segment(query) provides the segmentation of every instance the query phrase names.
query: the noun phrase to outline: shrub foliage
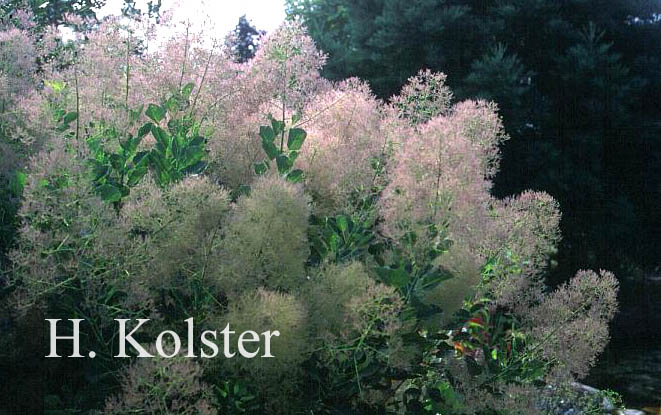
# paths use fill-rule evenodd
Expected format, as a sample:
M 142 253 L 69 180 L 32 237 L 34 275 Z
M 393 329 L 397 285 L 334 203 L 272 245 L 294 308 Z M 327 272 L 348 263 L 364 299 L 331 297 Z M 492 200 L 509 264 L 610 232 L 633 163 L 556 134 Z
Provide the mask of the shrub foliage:
M 46 388 L 48 409 L 73 413 L 96 410 L 114 413 L 516 413 L 523 406 L 535 409 L 534 392 L 548 385 L 562 385 L 584 375 L 608 340 L 608 323 L 615 313 L 617 282 L 609 272 L 579 271 L 571 282 L 552 292 L 542 282 L 560 236 L 558 204 L 548 194 L 530 191 L 500 201 L 489 193 L 500 160 L 499 145 L 507 138 L 495 104 L 483 101 L 453 102 L 443 74 L 420 72 L 389 104 L 374 98 L 367 85 L 355 79 L 333 84 L 318 75 L 325 59 L 300 25 L 290 22 L 263 39 L 255 57 L 242 65 L 232 61 L 232 50 L 205 42 L 197 27 L 186 26 L 156 50 L 135 48 L 151 38 L 148 28 L 108 20 L 86 36 L 46 60 L 41 43 L 21 26 L 2 26 L 0 55 L 18 54 L 17 41 L 31 45 L 21 51 L 34 55 L 2 64 L 1 74 L 16 90 L 2 89 L 2 148 L 14 146 L 24 154 L 2 177 L 21 171 L 22 197 L 16 223 L 20 223 L 1 287 L 13 330 L 37 310 L 50 318 L 84 318 L 90 326 L 82 340 L 82 350 L 95 350 L 99 358 L 75 364 L 65 359 L 52 366 Z M 167 329 L 185 333 L 184 319 L 194 317 L 197 332 L 209 328 L 282 332 L 272 345 L 273 358 L 235 359 L 112 359 L 117 344 L 113 318 L 151 318 L 153 323 L 140 334 L 147 336 Z M 32 70 L 29 61 L 43 58 L 41 71 Z M 61 381 L 59 373 L 80 373 Z

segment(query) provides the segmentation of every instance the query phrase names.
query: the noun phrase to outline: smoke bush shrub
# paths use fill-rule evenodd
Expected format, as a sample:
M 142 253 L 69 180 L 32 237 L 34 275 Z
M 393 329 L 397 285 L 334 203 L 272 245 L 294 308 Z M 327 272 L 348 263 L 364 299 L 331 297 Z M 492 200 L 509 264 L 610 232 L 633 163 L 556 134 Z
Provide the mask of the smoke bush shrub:
M 434 73 L 427 69 L 419 71 L 417 75 L 410 78 L 407 83 L 402 89 L 399 95 L 392 98 L 392 104 L 396 109 L 400 117 L 407 119 L 411 124 L 416 125 L 426 122 L 435 117 L 443 114 L 449 110 L 452 98 L 452 93 L 449 88 L 445 85 L 446 75 L 442 73 Z
M 211 312 L 215 304 L 208 301 L 193 301 L 195 297 L 206 298 L 211 295 L 206 287 L 210 287 L 209 280 L 213 277 L 212 257 L 218 250 L 230 207 L 229 194 L 222 188 L 211 182 L 205 177 L 189 177 L 163 191 L 150 179 L 135 188 L 122 211 L 124 233 L 142 241 L 140 249 L 144 254 L 144 260 L 140 274 L 163 312 L 167 312 L 172 318 L 189 314 L 204 315 Z
M 608 339 L 608 329 L 607 324 L 613 317 L 617 308 L 616 291 L 618 283 L 613 274 L 606 271 L 595 272 L 582 270 L 578 272 L 574 278 L 546 297 L 526 317 L 526 322 L 530 327 L 533 338 L 543 339 L 541 350 L 544 358 L 553 364 L 554 375 L 575 376 L 585 376 L 598 355 L 603 349 Z M 564 332 L 562 336 L 554 335 L 560 331 Z
M 366 86 L 355 79 L 341 83 L 336 88 L 318 95 L 305 109 L 305 118 L 303 122 L 310 139 L 300 154 L 298 165 L 306 174 L 306 187 L 314 197 L 316 212 L 329 214 L 335 211 L 351 210 L 352 198 L 356 192 L 361 193 L 369 192 L 376 183 L 377 177 L 373 168 L 374 163 L 381 162 L 389 147 L 388 136 L 382 123 L 384 116 L 379 103 Z
M 321 52 L 316 49 L 314 42 L 307 34 L 305 28 L 298 23 L 293 22 L 283 25 L 266 38 L 251 63 L 251 69 L 254 73 L 254 88 L 271 98 L 275 98 L 282 111 L 300 111 L 310 97 L 322 84 L 319 73 L 325 62 L 326 58 Z
M 421 239 L 419 245 L 424 246 L 430 242 L 422 240 L 427 233 L 423 229 L 430 225 L 438 225 L 444 228 L 449 227 L 461 233 L 472 232 L 464 224 L 467 220 L 474 221 L 486 216 L 475 210 L 483 209 L 489 198 L 488 192 L 490 184 L 482 173 L 480 156 L 472 142 L 465 136 L 460 134 L 453 118 L 439 117 L 422 126 L 419 134 L 401 144 L 401 149 L 396 154 L 390 182 L 384 190 L 380 203 L 381 213 L 384 219 L 382 227 L 384 232 L 396 241 L 402 239 L 408 232 L 415 232 Z
M 13 261 L 21 278 L 20 282 L 26 295 L 23 299 L 38 303 L 44 296 L 57 297 L 70 289 L 83 291 L 82 297 L 87 301 L 99 294 L 94 291 L 117 283 L 128 296 L 126 300 L 138 309 L 149 308 L 149 301 L 145 301 L 143 290 L 137 289 L 137 281 L 124 277 L 136 272 L 144 258 L 141 251 L 136 249 L 139 241 L 124 232 L 121 219 L 114 215 L 94 193 L 84 160 L 77 158 L 74 151 L 61 140 L 57 140 L 52 147 L 41 152 L 32 160 L 29 177 L 24 196 L 31 203 L 24 203 L 19 212 L 24 223 L 18 246 L 12 253 Z
M 559 385 L 585 375 L 608 339 L 608 324 L 616 309 L 617 282 L 609 272 L 582 271 L 554 292 L 542 281 L 559 239 L 559 206 L 549 194 L 530 191 L 500 201 L 490 194 L 506 135 L 494 103 L 470 100 L 454 104 L 443 74 L 421 72 L 388 104 L 375 99 L 367 85 L 355 79 L 334 84 L 319 77 L 325 58 L 298 23 L 287 23 L 264 39 L 255 58 L 243 64 L 234 63 L 222 42 L 206 45 L 200 28 L 187 24 L 159 49 L 150 50 L 153 29 L 110 19 L 61 52 L 59 64 L 44 64 L 45 87 L 39 88 L 29 60 L 15 57 L 22 69 L 2 69 L 4 78 L 21 77 L 21 96 L 2 90 L 15 106 L 9 129 L 32 147 L 19 216 L 23 224 L 9 258 L 14 319 L 41 310 L 50 318 L 84 316 L 93 329 L 80 348 L 96 350 L 99 357 L 83 364 L 108 413 L 214 413 L 218 411 L 265 413 L 518 413 L 537 409 L 535 395 L 543 385 Z M 197 329 L 230 323 L 233 331 L 281 331 L 272 341 L 273 358 L 227 359 L 203 363 L 189 359 L 141 359 L 128 367 L 123 359 L 111 359 L 114 339 L 113 318 L 152 318 L 141 340 L 163 330 L 183 328 L 183 319 L 194 317 Z M 127 147 L 126 155 L 149 154 L 151 169 L 141 168 L 114 207 L 98 188 L 108 182 L 93 158 L 106 167 L 137 167 L 118 150 Z M 294 132 L 293 145 L 280 150 L 288 157 L 285 168 L 255 169 L 273 148 L 263 142 L 269 124 L 277 132 Z M 66 396 L 66 388 L 48 380 L 46 387 L 78 411 L 100 410 L 98 398 Z M 13 43 L 28 42 L 22 32 L 2 26 L 0 49 L 5 54 L 20 53 Z M 79 389 L 80 379 L 66 381 L 69 390 Z M 65 374 L 74 364 L 64 360 L 58 370 Z M 205 168 L 188 169 L 202 160 Z
M 308 358 L 311 351 L 310 333 L 308 321 L 308 313 L 301 301 L 292 295 L 260 289 L 253 292 L 247 292 L 230 304 L 227 314 L 217 321 L 222 325 L 229 323 L 233 331 L 239 333 L 249 330 L 261 333 L 277 328 L 281 335 L 271 338 L 271 352 L 274 358 L 226 359 L 220 363 L 230 376 L 240 379 L 251 378 L 251 387 L 256 391 L 266 410 L 273 413 L 288 413 L 300 405 L 301 391 L 301 383 L 303 379 L 303 362 Z M 288 400 L 282 400 L 281 396 L 287 396 Z M 265 351 L 260 348 L 260 355 Z
M 271 289 L 292 290 L 305 281 L 306 272 L 304 266 L 309 254 L 307 231 L 310 210 L 308 197 L 304 195 L 302 186 L 288 182 L 276 175 L 262 176 L 254 185 L 249 195 L 242 196 L 237 202 L 236 208 L 229 221 L 225 237 L 215 267 L 218 271 L 216 275 L 219 286 L 229 292 L 240 292 L 248 288 L 265 287 Z
M 313 279 L 310 285 L 308 299 L 311 309 L 318 310 L 318 314 L 313 316 L 312 323 L 319 336 L 331 336 L 331 339 L 343 336 L 353 330 L 349 330 L 346 323 L 356 318 L 350 314 L 349 304 L 354 296 L 365 295 L 369 287 L 374 284 L 374 280 L 368 275 L 363 265 L 358 262 L 343 264 L 330 264 L 319 272 Z
M 0 71 L 3 75 L 5 83 L 4 87 L 6 94 L 17 95 L 24 95 L 35 86 L 37 67 L 36 59 L 38 55 L 37 48 L 34 41 L 28 32 L 15 27 L 11 28 L 7 28 L 0 33 Z
M 139 359 L 121 374 L 123 389 L 121 393 L 108 399 L 103 412 L 109 415 L 124 415 L 136 413 L 141 413 L 153 415 L 178 414 L 203 415 L 216 413 L 213 408 L 214 396 L 211 386 L 204 382 L 202 368 L 197 362 L 181 357 L 177 357 L 170 359 L 163 358 L 147 359 Z M 149 350 L 154 355 L 156 350 Z
M 22 12 L 16 14 L 15 19 L 5 18 L 0 19 L 0 157 L 3 161 L 0 165 L 0 235 L 0 266 L 6 266 L 6 255 L 14 240 L 19 221 L 16 216 L 25 179 L 24 168 L 33 146 L 34 141 L 26 131 L 25 114 L 18 105 L 32 92 L 39 81 L 37 70 L 37 58 L 43 49 L 31 31 L 32 25 L 30 14 Z
M 327 82 L 320 78 L 319 71 L 325 61 L 325 57 L 314 47 L 314 43 L 301 25 L 293 23 L 283 26 L 262 40 L 260 48 L 253 59 L 242 65 L 237 65 L 236 77 L 222 90 L 228 92 L 220 97 L 227 98 L 218 105 L 218 109 L 213 111 L 214 117 L 212 123 L 215 133 L 215 139 L 210 141 L 210 150 L 212 159 L 213 175 L 231 190 L 237 189 L 242 185 L 250 184 L 255 177 L 254 164 L 263 161 L 263 154 L 258 137 L 259 130 L 253 126 L 269 125 L 268 115 L 272 114 L 277 120 L 284 122 L 293 118 L 293 114 L 300 110 L 314 97 L 315 93 L 327 87 Z
M 543 289 L 543 282 L 539 276 L 548 264 L 551 257 L 556 251 L 556 246 L 560 239 L 559 224 L 560 220 L 559 207 L 556 201 L 547 194 L 537 192 L 527 191 L 518 196 L 495 202 L 491 212 L 492 219 L 483 244 L 483 256 L 488 258 L 488 268 L 484 274 L 486 278 L 482 290 L 501 304 L 511 307 L 526 307 L 539 300 Z

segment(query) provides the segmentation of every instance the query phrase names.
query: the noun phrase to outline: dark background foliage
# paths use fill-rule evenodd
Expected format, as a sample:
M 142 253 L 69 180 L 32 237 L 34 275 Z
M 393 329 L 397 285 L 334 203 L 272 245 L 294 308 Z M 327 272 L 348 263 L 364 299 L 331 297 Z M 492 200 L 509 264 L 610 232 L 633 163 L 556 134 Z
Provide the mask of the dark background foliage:
M 254 27 L 244 14 L 239 20 L 233 32 L 233 39 L 232 50 L 235 55 L 235 60 L 240 63 L 246 62 L 254 57 L 259 43 L 259 37 L 266 32 L 261 31 Z
M 659 347 L 658 308 L 653 280 L 661 264 L 661 88 L 661 2 L 657 0 L 438 0 L 286 0 L 288 17 L 302 19 L 320 48 L 330 55 L 323 75 L 336 81 L 353 75 L 366 80 L 383 100 L 397 93 L 408 78 L 422 68 L 444 72 L 457 100 L 477 96 L 496 101 L 511 139 L 503 145 L 503 160 L 494 191 L 498 196 L 511 195 L 529 188 L 548 192 L 561 203 L 563 239 L 549 280 L 558 283 L 581 267 L 613 269 L 622 284 L 620 312 L 613 335 L 615 339 L 601 366 L 613 365 L 622 351 L 635 349 L 639 355 Z
M 106 0 L 5 0 L 0 7 L 4 13 L 11 13 L 12 10 L 23 9 L 31 10 L 38 25 L 42 27 L 49 25 L 57 25 L 63 23 L 67 14 L 75 15 L 84 18 L 97 19 L 96 10 L 102 7 L 106 4 Z M 143 11 L 136 7 L 136 0 L 123 0 L 122 13 L 128 16 L 138 17 L 142 16 L 155 17 L 159 15 L 161 4 L 161 0 L 153 0 L 147 2 L 147 10 Z
M 481 97 L 497 102 L 511 140 L 504 144 L 502 170 L 496 180 L 496 195 L 510 195 L 529 188 L 545 190 L 560 201 L 563 214 L 562 230 L 564 237 L 554 274 L 556 282 L 580 268 L 599 267 L 617 270 L 622 277 L 652 270 L 661 264 L 661 218 L 657 205 L 661 192 L 661 76 L 661 15 L 661 1 L 515 0 L 427 0 L 416 2 L 400 0 L 287 0 L 287 14 L 292 18 L 302 18 L 319 47 L 330 55 L 323 74 L 332 80 L 355 76 L 368 80 L 374 91 L 384 100 L 397 93 L 403 84 L 422 67 L 445 73 L 456 98 Z

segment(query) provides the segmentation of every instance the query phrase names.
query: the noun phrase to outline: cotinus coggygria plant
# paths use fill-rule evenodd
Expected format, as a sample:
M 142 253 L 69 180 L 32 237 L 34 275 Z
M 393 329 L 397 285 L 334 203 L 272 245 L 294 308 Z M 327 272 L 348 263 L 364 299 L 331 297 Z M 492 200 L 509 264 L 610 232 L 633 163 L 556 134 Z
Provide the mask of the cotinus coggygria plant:
M 94 359 L 45 359 L 43 405 L 49 413 L 168 414 L 174 413 L 371 414 L 515 414 L 539 412 L 538 391 L 567 384 L 585 375 L 608 340 L 608 325 L 616 309 L 617 282 L 610 272 L 579 271 L 571 281 L 553 291 L 543 281 L 560 237 L 558 204 L 548 193 L 528 191 L 501 200 L 490 194 L 506 135 L 496 104 L 480 100 L 454 102 L 443 75 L 423 71 L 387 103 L 376 98 L 361 80 L 331 82 L 319 76 L 326 59 L 299 23 L 286 23 L 263 39 L 254 58 L 239 65 L 223 42 L 206 42 L 201 26 L 171 24 L 172 38 L 156 48 L 143 47 L 153 32 L 108 19 L 71 45 L 76 59 L 35 72 L 30 99 L 15 101 L 17 118 L 42 122 L 38 132 L 20 130 L 39 142 L 25 164 L 18 230 L 1 280 L 11 324 L 2 341 L 25 347 L 20 331 L 34 324 L 35 317 L 85 320 L 79 349 L 97 353 Z M 279 330 L 270 343 L 271 358 L 203 359 L 199 356 L 145 359 L 117 358 L 118 338 L 114 319 L 149 319 L 150 323 L 134 335 L 144 345 L 165 330 L 186 333 L 186 319 L 195 319 L 189 337 L 198 339 L 205 330 L 227 324 L 241 331 Z M 3 27 L 0 50 L 6 47 L 7 29 Z M 51 118 L 55 107 L 66 124 Z

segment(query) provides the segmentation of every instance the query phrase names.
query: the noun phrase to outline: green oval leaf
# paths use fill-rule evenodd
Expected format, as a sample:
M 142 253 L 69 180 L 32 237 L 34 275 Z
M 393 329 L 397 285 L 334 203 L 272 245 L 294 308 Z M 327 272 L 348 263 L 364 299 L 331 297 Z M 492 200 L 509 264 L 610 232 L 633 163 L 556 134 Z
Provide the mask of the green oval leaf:
M 342 215 L 338 215 L 336 219 L 336 223 L 339 230 L 343 233 L 345 233 L 348 229 L 348 222 L 346 216 Z
M 192 82 L 188 83 L 183 87 L 181 92 L 182 94 L 185 98 L 189 98 L 195 86 L 196 85 Z
M 205 143 L 203 142 L 205 141 L 204 137 L 200 136 L 197 136 L 191 140 L 188 145 L 191 146 L 200 146 Z
M 299 150 L 302 146 L 305 140 L 307 133 L 303 129 L 297 128 L 293 128 L 289 130 L 289 133 L 287 145 L 289 150 Z
M 205 152 L 203 148 L 195 146 L 191 147 L 187 147 L 184 152 L 181 158 L 181 163 L 185 166 L 189 166 L 194 164 L 202 160 L 205 156 Z
M 147 165 L 142 164 L 144 165 L 139 165 L 137 166 L 129 172 L 127 184 L 131 187 L 137 185 L 147 172 Z
M 145 113 L 145 115 L 146 115 L 156 123 L 160 123 L 161 120 L 163 120 L 166 114 L 166 110 L 163 108 L 157 105 L 153 104 L 149 104 L 148 108 Z
M 119 154 L 111 154 L 110 157 L 110 162 L 112 167 L 116 170 L 120 170 L 124 167 L 125 161 Z
M 170 138 L 167 132 L 161 128 L 157 126 L 152 126 L 151 131 L 158 144 L 164 149 L 165 149 L 169 148 L 170 142 L 169 144 Z
M 63 121 L 66 124 L 68 124 L 77 119 L 78 115 L 77 112 L 69 112 L 64 116 Z
M 149 156 L 148 158 L 149 152 L 147 151 L 142 151 L 137 153 L 133 159 L 133 163 L 137 166 L 141 166 L 142 165 L 147 166 L 149 162 Z
M 122 194 L 120 189 L 110 184 L 105 184 L 98 187 L 97 190 L 98 193 L 103 200 L 107 202 L 116 202 L 121 200 Z
M 151 130 L 153 124 L 149 122 L 147 124 L 146 122 L 143 126 L 142 125 L 138 131 L 138 137 L 142 138 L 143 137 L 147 135 Z
M 282 121 L 271 118 L 271 123 L 274 133 L 276 136 L 280 134 L 284 131 L 285 127 L 285 123 Z
M 285 155 L 284 154 L 280 154 L 276 157 L 276 161 L 279 173 L 282 174 L 288 173 L 292 166 L 293 166 L 293 162 Z
M 100 179 L 108 173 L 108 167 L 104 164 L 97 160 L 91 158 L 90 162 L 92 169 L 92 173 L 95 181 L 98 181 Z
M 302 181 L 304 177 L 303 171 L 299 169 L 296 169 L 287 174 L 286 179 L 291 182 L 294 183 L 298 183 Z
M 403 266 L 397 268 L 393 268 L 387 266 L 376 268 L 377 275 L 382 279 L 382 281 L 388 285 L 390 285 L 400 289 L 407 285 L 411 279 L 411 275 L 405 270 Z
M 275 138 L 275 134 L 273 129 L 271 127 L 267 126 L 262 126 L 261 125 L 259 134 L 263 141 L 272 142 L 273 142 Z
M 255 163 L 254 168 L 255 172 L 257 175 L 261 175 L 265 173 L 268 169 L 268 167 L 266 163 L 264 162 L 260 162 L 262 163 Z
M 273 142 L 262 139 L 262 147 L 265 152 L 271 161 L 280 155 L 280 152 Z

